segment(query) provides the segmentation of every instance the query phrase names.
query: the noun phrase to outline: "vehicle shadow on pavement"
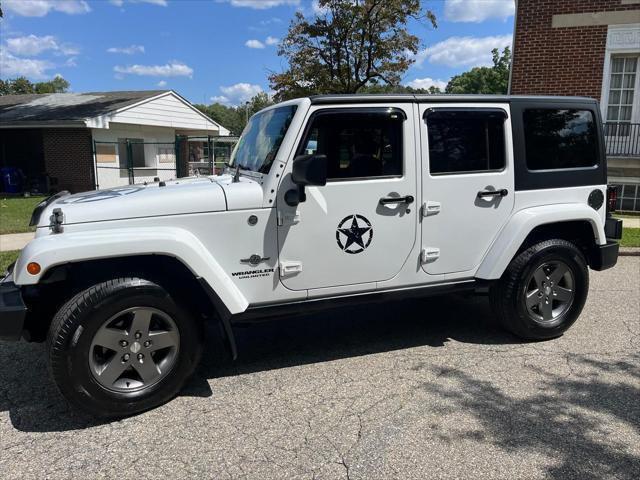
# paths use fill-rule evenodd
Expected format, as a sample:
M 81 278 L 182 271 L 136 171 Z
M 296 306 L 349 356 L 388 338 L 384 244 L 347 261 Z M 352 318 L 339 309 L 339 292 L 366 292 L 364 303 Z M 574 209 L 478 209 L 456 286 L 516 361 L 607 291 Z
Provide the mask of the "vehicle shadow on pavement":
M 225 352 L 216 328 L 209 329 L 202 362 L 195 375 L 186 385 L 181 395 L 207 397 L 213 395 L 207 379 L 352 357 L 418 346 L 442 347 L 450 338 L 465 343 L 490 344 L 520 343 L 517 338 L 505 332 L 494 324 L 486 298 L 455 295 L 442 297 L 354 307 L 300 317 L 274 320 L 253 325 L 249 328 L 235 328 L 240 357 L 233 363 Z M 48 374 L 44 344 L 15 343 L 0 343 L 0 412 L 8 411 L 13 428 L 23 431 L 63 431 L 87 428 L 110 422 L 85 415 L 71 408 L 59 393 Z
M 404 349 L 419 346 L 441 347 L 451 340 L 463 343 L 489 345 L 520 344 L 521 340 L 502 329 L 495 320 L 486 297 L 458 294 L 432 298 L 383 303 L 338 309 L 304 316 L 270 320 L 248 326 L 240 326 L 235 329 L 239 356 L 237 362 L 221 361 L 219 351 L 222 347 L 206 350 L 198 373 L 203 379 L 257 372 Z M 188 391 L 197 395 L 198 387 L 192 384 Z M 208 383 L 199 394 L 207 395 Z M 217 332 L 211 331 L 209 337 L 215 337 Z

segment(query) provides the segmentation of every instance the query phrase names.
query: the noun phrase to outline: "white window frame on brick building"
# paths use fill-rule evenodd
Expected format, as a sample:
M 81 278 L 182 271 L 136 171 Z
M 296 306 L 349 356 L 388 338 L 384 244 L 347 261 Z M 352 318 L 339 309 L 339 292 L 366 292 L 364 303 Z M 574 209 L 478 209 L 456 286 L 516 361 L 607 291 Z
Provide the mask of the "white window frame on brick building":
M 627 25 L 612 25 L 608 27 L 607 41 L 604 62 L 601 102 L 602 115 L 605 122 L 619 121 L 626 123 L 640 123 L 640 24 L 631 24 Z M 624 59 L 624 67 L 628 67 L 627 59 L 635 59 L 635 78 L 633 84 L 628 86 L 625 90 L 633 89 L 633 100 L 631 104 L 631 114 L 629 119 L 620 118 L 619 114 L 615 120 L 610 114 L 616 113 L 608 107 L 615 107 L 610 100 L 614 100 L 610 96 L 619 91 L 622 95 L 623 90 L 612 83 L 612 77 L 619 77 L 624 83 L 629 77 L 629 72 L 614 72 L 615 59 Z M 616 128 L 614 134 L 619 134 Z M 622 129 L 622 133 L 627 129 Z

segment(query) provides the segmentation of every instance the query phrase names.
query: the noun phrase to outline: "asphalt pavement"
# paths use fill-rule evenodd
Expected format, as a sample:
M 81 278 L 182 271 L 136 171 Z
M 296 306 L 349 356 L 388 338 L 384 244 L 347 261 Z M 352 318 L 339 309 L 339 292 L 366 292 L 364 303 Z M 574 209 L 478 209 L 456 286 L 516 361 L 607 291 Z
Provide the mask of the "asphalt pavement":
M 0 343 L 0 475 L 4 479 L 51 478 L 177 478 L 420 479 L 432 478 L 515 479 L 640 479 L 640 257 L 623 257 L 612 271 L 591 272 L 591 288 L 587 304 L 577 323 L 561 339 L 527 344 L 495 327 L 486 298 L 454 296 L 363 307 L 268 323 L 237 331 L 241 358 L 235 363 L 225 360 L 212 334 L 201 366 L 180 395 L 164 407 L 130 418 L 105 424 L 73 411 L 65 404 L 47 375 L 44 346 L 24 343 Z

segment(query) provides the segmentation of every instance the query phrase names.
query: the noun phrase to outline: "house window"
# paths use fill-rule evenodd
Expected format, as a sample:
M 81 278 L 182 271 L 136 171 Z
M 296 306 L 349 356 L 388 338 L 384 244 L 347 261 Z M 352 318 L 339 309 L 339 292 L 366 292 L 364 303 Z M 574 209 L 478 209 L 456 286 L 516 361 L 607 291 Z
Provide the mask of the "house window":
M 505 165 L 505 147 L 504 124 L 507 115 L 503 110 L 495 109 L 436 109 L 425 114 L 427 126 L 429 147 L 429 171 L 433 175 L 494 171 L 503 169 Z
M 127 138 L 118 138 L 118 148 L 119 164 L 121 169 L 125 169 L 130 167 L 137 168 L 146 167 L 145 152 L 145 147 L 143 139 Z M 129 140 L 131 156 L 130 160 L 127 145 L 127 141 Z
M 611 59 L 611 68 L 606 118 L 608 124 L 606 134 L 609 136 L 624 136 L 629 135 L 630 124 L 632 119 L 633 102 L 635 93 L 636 77 L 638 69 L 638 56 L 613 56 Z

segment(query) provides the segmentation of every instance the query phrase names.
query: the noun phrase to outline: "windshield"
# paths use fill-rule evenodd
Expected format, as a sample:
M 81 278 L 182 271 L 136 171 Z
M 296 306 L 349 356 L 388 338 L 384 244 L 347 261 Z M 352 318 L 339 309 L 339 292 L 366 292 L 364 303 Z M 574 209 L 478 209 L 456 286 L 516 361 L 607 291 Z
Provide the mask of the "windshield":
M 230 166 L 235 167 L 239 165 L 241 169 L 254 171 L 267 174 L 269 171 L 295 113 L 297 105 L 276 108 L 254 115 L 245 128 L 231 156 Z

